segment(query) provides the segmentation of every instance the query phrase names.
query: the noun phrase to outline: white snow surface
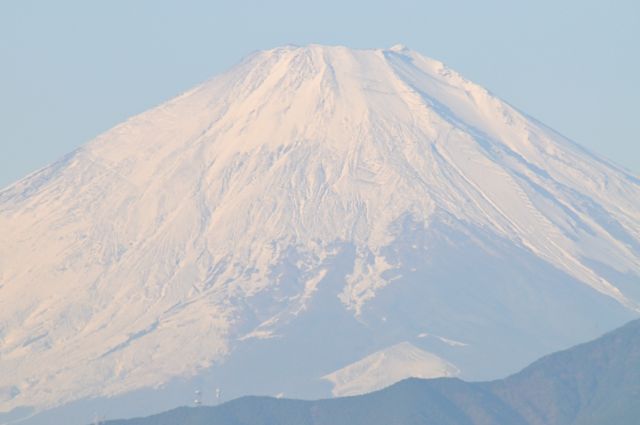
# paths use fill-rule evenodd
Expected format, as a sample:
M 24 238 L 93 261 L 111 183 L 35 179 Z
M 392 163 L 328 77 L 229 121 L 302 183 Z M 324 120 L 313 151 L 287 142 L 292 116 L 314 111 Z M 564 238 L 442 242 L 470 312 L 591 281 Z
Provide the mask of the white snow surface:
M 356 256 L 339 298 L 356 318 L 381 289 L 394 283 L 388 272 L 394 269 L 381 250 L 394 240 L 393 224 L 406 215 L 428 227 L 437 210 L 510 241 L 631 310 L 638 310 L 638 302 L 588 265 L 591 258 L 620 273 L 640 275 L 640 186 L 636 177 L 579 147 L 440 63 L 403 47 L 366 50 L 311 45 L 256 52 L 232 69 L 155 108 L 127 120 L 53 164 L 0 191 L 0 389 L 0 412 L 22 405 L 49 407 L 86 397 L 110 396 L 145 387 L 156 387 L 177 376 L 189 376 L 227 357 L 238 339 L 278 337 L 275 326 L 305 311 L 326 271 L 323 265 L 339 241 L 354 244 Z M 415 347 L 400 344 L 391 353 L 415 358 L 420 370 L 451 372 Z M 256 329 L 239 329 L 247 320 L 239 303 L 263 293 L 268 306 L 254 311 Z M 279 292 L 285 275 L 273 267 L 286 259 L 298 278 L 287 291 Z M 338 390 L 339 394 L 351 393 L 350 385 Z
M 340 397 L 358 395 L 384 388 L 402 380 L 413 377 L 419 378 L 451 377 L 459 374 L 458 368 L 434 354 L 424 351 L 405 341 L 388 348 L 378 351 L 322 378 L 333 383 L 333 396 Z

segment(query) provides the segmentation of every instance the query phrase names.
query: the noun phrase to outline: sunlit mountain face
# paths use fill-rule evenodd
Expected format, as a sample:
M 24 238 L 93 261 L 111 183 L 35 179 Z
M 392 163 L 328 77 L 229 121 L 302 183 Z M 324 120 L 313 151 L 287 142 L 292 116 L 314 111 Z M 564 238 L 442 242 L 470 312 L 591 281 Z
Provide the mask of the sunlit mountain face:
M 51 165 L 0 191 L 0 413 L 21 407 L 36 413 L 52 409 L 101 410 L 104 403 L 126 406 L 120 413 L 146 413 L 192 402 L 193 389 L 201 388 L 204 402 L 213 402 L 216 387 L 228 398 L 249 394 L 319 397 L 361 394 L 409 377 L 459 376 L 471 380 L 504 377 L 544 354 L 590 339 L 638 315 L 640 299 L 640 180 L 544 126 L 437 61 L 398 45 L 388 49 L 358 50 L 313 45 L 306 47 L 286 47 L 254 53 L 234 68 L 157 107 L 127 120 Z

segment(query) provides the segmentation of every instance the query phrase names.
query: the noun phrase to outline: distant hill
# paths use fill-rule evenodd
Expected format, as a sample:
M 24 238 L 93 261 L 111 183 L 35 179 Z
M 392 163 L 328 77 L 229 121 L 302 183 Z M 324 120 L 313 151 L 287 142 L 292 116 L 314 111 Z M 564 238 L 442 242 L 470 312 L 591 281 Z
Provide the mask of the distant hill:
M 455 378 L 425 379 L 407 379 L 383 390 L 361 396 L 315 401 L 286 400 L 263 397 L 244 397 L 216 407 L 180 408 L 145 418 L 109 421 L 108 425 L 372 425 L 422 425 L 427 424 L 450 425 L 600 425 L 604 424 L 635 425 L 640 424 L 640 320 L 636 320 L 591 342 L 542 358 L 522 371 L 503 380 L 488 382 L 469 383 Z

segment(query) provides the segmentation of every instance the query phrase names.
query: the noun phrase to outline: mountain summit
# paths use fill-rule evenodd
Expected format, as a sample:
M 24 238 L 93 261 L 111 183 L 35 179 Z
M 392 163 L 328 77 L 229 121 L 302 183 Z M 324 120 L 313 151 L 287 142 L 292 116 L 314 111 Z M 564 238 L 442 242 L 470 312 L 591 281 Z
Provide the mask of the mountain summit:
M 389 377 L 370 360 L 406 348 L 391 361 L 394 379 L 456 372 L 468 379 L 486 379 L 506 375 L 542 355 L 599 335 L 638 315 L 640 299 L 640 180 L 545 127 L 446 66 L 405 48 L 362 50 L 311 45 L 256 52 L 229 71 L 149 111 L 129 119 L 55 163 L 0 191 L 0 412 L 20 406 L 48 408 L 81 399 L 122 396 L 144 388 L 167 388 L 177 381 L 224 388 L 228 396 L 251 393 L 322 397 L 345 387 L 355 394 L 388 384 Z M 340 386 L 324 378 L 340 372 Z

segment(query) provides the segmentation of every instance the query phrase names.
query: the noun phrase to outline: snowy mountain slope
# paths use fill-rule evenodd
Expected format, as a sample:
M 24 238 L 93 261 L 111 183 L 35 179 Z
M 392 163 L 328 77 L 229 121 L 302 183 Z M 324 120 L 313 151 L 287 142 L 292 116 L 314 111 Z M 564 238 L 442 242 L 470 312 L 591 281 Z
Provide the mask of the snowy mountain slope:
M 455 376 L 460 372 L 455 366 L 432 354 L 418 348 L 408 342 L 403 342 L 374 353 L 358 361 L 322 378 L 333 383 L 332 395 L 339 397 L 363 394 L 372 390 L 378 390 L 410 377 L 428 378 L 449 376 Z
M 512 372 L 538 356 L 595 336 L 637 314 L 640 298 L 640 183 L 638 178 L 589 153 L 441 64 L 400 46 L 385 50 L 353 50 L 342 47 L 283 47 L 254 54 L 228 72 L 118 126 L 52 165 L 0 191 L 0 365 L 1 411 L 24 405 L 51 407 L 87 397 L 113 396 L 214 370 L 237 394 L 287 389 L 288 395 L 305 394 L 310 382 L 385 347 L 407 341 L 458 366 L 465 378 Z M 280 376 L 239 385 L 265 352 L 280 354 L 270 360 Z M 309 340 L 323 341 L 324 348 L 297 359 L 303 372 L 297 379 L 286 374 L 292 358 L 305 351 Z M 458 348 L 417 338 L 425 331 L 469 344 Z

